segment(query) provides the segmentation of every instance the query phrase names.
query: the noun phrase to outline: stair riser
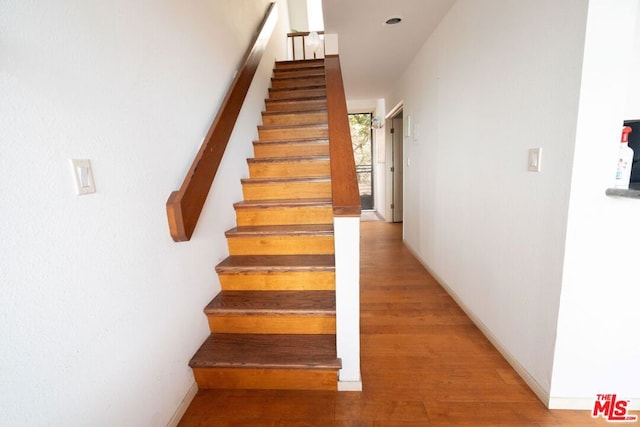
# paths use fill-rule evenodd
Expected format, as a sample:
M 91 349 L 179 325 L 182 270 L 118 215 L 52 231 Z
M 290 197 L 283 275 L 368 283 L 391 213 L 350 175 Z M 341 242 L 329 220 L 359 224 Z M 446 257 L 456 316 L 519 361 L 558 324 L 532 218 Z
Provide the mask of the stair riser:
M 335 316 L 308 315 L 304 316 L 288 315 L 226 315 L 222 314 L 218 315 L 210 315 L 207 316 L 211 333 L 281 334 L 336 334 L 336 325 Z
M 290 142 L 292 143 L 254 144 L 254 154 L 256 158 L 283 157 L 287 157 L 292 156 L 296 157 L 315 156 L 329 156 L 329 143 L 318 143 L 306 142 L 300 143 Z
M 324 126 L 319 127 L 317 126 L 301 127 L 297 127 L 267 128 L 260 127 L 258 130 L 259 138 L 262 141 L 276 141 L 298 139 L 328 138 L 328 128 Z
M 282 369 L 226 368 L 193 368 L 194 376 L 200 389 L 265 389 L 288 390 L 316 390 L 337 391 L 337 370 Z
M 280 207 L 258 208 L 244 208 L 236 210 L 236 221 L 238 226 L 280 225 L 289 224 L 333 224 L 333 209 L 329 206 L 323 207 Z
M 335 272 L 266 272 L 264 273 L 249 273 L 219 274 L 220 285 L 222 290 L 233 291 L 290 291 L 297 290 L 301 291 L 322 290 L 335 290 Z
M 300 162 L 288 162 L 284 161 L 280 162 L 249 162 L 249 173 L 251 178 L 290 178 L 313 177 L 326 177 L 330 175 L 330 164 L 328 160 L 326 161 L 316 160 L 318 161 Z
M 333 254 L 335 253 L 333 236 L 270 236 L 248 237 L 228 237 L 227 240 L 230 255 L 300 255 L 323 254 Z
M 331 181 L 309 181 L 307 182 L 277 183 L 243 184 L 243 194 L 245 200 L 266 200 L 289 199 L 296 199 L 307 198 L 311 195 L 320 198 L 331 198 Z
M 312 86 L 325 85 L 326 81 L 323 75 L 320 77 L 307 77 L 287 79 L 272 79 L 272 88 L 276 89 L 289 88 L 302 88 Z
M 302 125 L 327 123 L 328 118 L 327 115 L 327 111 L 323 112 L 298 113 L 280 114 L 263 114 L 263 125 Z
M 291 61 L 286 61 L 276 62 L 275 66 L 275 70 L 289 70 L 314 67 L 319 67 L 324 68 L 324 60 L 320 59 L 318 60 Z
M 327 104 L 326 100 L 300 100 L 298 101 L 285 101 L 271 102 L 267 101 L 265 104 L 266 110 L 268 112 L 286 112 L 305 111 L 323 109 L 327 109 Z
M 274 71 L 274 77 L 279 78 L 307 77 L 308 76 L 316 76 L 325 77 L 325 71 L 324 67 L 311 67 L 313 68 L 292 69 L 288 70 L 276 69 Z
M 278 90 L 270 90 L 269 95 L 269 99 L 298 99 L 310 97 L 326 97 L 326 88 L 322 87 L 321 88 L 305 89 Z

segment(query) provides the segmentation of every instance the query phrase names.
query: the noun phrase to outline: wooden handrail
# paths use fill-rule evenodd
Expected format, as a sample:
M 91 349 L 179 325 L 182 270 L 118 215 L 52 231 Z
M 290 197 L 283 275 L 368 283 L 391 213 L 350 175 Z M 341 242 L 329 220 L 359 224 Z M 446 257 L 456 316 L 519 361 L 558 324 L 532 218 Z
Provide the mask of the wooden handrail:
M 325 69 L 329 130 L 330 160 L 333 206 L 334 216 L 360 216 L 361 208 L 349 122 L 345 93 L 340 64 L 338 55 L 327 55 L 325 59 Z
M 312 32 L 308 31 L 304 32 L 298 32 L 300 31 L 296 32 L 291 32 L 287 33 L 288 38 L 289 37 L 303 36 L 307 36 Z M 317 31 L 315 32 L 319 35 L 323 35 L 326 33 L 323 31 Z
M 278 16 L 276 3 L 272 2 L 269 7 L 254 39 L 247 51 L 241 65 L 201 146 L 179 190 L 171 193 L 166 204 L 166 208 L 170 232 L 174 241 L 187 241 L 191 238 L 232 132 L 244 101 L 265 49 L 277 22 Z

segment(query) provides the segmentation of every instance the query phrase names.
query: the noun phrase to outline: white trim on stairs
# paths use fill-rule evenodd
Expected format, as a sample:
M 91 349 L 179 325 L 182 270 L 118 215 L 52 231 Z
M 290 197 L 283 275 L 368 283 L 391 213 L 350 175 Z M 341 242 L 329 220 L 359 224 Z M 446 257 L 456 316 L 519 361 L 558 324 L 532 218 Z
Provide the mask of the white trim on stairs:
M 196 395 L 198 391 L 198 387 L 195 381 L 194 381 L 183 399 L 175 410 L 174 414 L 168 423 L 166 427 L 177 427 L 181 419 L 184 415 L 192 401 Z
M 362 391 L 363 388 L 362 381 L 338 381 L 338 391 Z

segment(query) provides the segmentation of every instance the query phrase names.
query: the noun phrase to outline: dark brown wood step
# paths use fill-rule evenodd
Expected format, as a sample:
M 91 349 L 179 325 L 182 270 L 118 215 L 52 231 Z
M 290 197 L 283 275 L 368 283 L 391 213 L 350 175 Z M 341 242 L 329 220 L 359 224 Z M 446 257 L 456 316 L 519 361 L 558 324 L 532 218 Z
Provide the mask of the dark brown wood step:
M 272 256 L 229 256 L 215 267 L 217 274 L 253 273 L 262 272 L 314 272 L 316 271 L 335 272 L 335 259 L 334 255 L 276 255 Z
M 330 175 L 330 161 L 328 156 L 306 156 L 304 157 L 271 157 L 253 158 L 247 159 L 249 170 L 250 178 L 291 178 L 314 177 L 326 177 Z
M 206 315 L 221 314 L 248 315 L 291 315 L 302 316 L 335 315 L 335 292 L 331 291 L 222 291 L 208 304 L 204 311 Z
M 332 200 L 327 198 L 311 198 L 307 199 L 284 199 L 261 201 L 253 201 L 247 200 L 240 202 L 234 203 L 234 208 L 236 209 L 280 207 L 294 207 L 315 206 L 319 207 L 332 206 Z
M 328 114 L 326 109 L 321 109 L 317 110 L 312 110 L 297 112 L 263 112 L 262 114 L 263 126 L 298 125 L 323 124 L 328 122 Z
M 328 123 L 322 123 L 320 124 L 288 125 L 266 125 L 258 126 L 258 135 L 260 140 L 265 141 L 288 140 L 324 138 L 328 138 Z
M 210 302 L 204 310 L 208 320 L 210 331 L 214 333 L 273 334 L 336 335 L 335 304 L 335 291 L 293 291 L 289 290 L 273 291 L 244 291 L 222 291 Z
M 269 99 L 272 100 L 296 99 L 317 98 L 326 98 L 326 88 L 323 84 L 323 86 L 316 86 L 300 88 L 295 88 L 277 89 L 269 88 Z
M 314 96 L 326 96 L 326 86 L 325 81 L 320 79 L 320 77 L 310 78 L 312 77 L 297 77 L 295 78 L 284 78 L 282 79 L 272 78 L 272 85 L 269 89 L 269 94 L 279 91 L 304 91 L 316 89 L 324 89 L 320 94 Z M 300 97 L 311 96 L 309 95 L 302 95 Z
M 316 156 L 329 156 L 329 139 L 300 139 L 298 140 L 270 141 L 253 141 L 255 158 L 293 157 Z
M 225 232 L 226 237 L 235 236 L 235 237 L 246 236 L 271 236 L 276 235 L 280 236 L 285 235 L 291 236 L 310 235 L 333 235 L 333 225 L 329 224 L 299 224 L 297 225 L 282 225 L 260 226 L 245 226 L 235 227 Z
M 333 255 L 325 254 L 304 255 L 297 254 L 293 255 L 235 255 L 230 256 L 216 266 L 217 272 L 222 290 L 249 291 L 267 291 L 290 290 L 302 291 L 321 290 L 335 290 L 335 259 Z
M 332 200 L 329 198 L 317 198 L 313 199 L 299 199 L 246 201 L 235 203 L 234 207 L 236 214 L 236 223 L 240 226 L 290 225 L 295 224 L 333 224 L 333 211 Z
M 336 339 L 334 335 L 300 335 L 278 334 L 211 334 L 190 361 L 189 366 L 193 368 L 254 368 L 277 369 L 320 369 L 333 370 L 341 368 L 341 362 L 336 355 Z
M 325 129 L 328 127 L 327 123 L 320 123 L 316 124 L 312 124 L 292 125 L 259 125 L 258 128 L 259 131 L 267 130 L 269 131 L 274 130 L 280 130 L 303 129 Z M 317 139 L 320 137 L 313 137 L 311 138 L 298 138 L 301 139 Z M 266 113 L 272 113 L 271 111 Z M 315 110 L 320 110 L 319 108 Z
M 314 67 L 308 67 L 292 69 L 274 69 L 273 76 L 281 78 L 286 77 L 291 77 L 314 76 L 325 76 L 325 71 L 324 66 L 318 66 Z
M 291 183 L 314 182 L 330 182 L 331 179 L 329 175 L 325 177 L 307 177 L 295 178 L 297 177 L 289 178 L 242 178 L 240 182 L 244 185 L 261 184 L 284 184 Z M 324 156 L 317 156 L 320 157 L 326 157 Z
M 291 198 L 308 198 L 311 194 L 315 197 L 332 197 L 331 180 L 329 176 L 324 177 L 304 177 L 300 178 L 296 177 L 286 178 L 250 178 L 241 180 L 243 193 L 245 200 L 261 200 Z
M 286 61 L 277 61 L 275 64 L 275 70 L 296 69 L 303 68 L 324 67 L 324 59 L 310 59 L 306 60 Z
M 275 163 L 299 163 L 316 162 L 320 162 L 329 161 L 329 156 L 292 156 L 288 157 L 281 157 L 259 158 L 248 158 L 247 163 L 251 164 L 266 163 L 264 164 Z
M 295 111 L 303 111 L 321 109 L 327 109 L 327 101 L 325 96 L 320 97 L 299 98 L 289 99 L 269 99 L 265 100 L 265 105 L 266 111 L 286 111 L 290 112 Z
M 276 88 L 296 88 L 309 87 L 321 85 L 324 85 L 326 80 L 323 74 L 322 76 L 294 77 L 288 77 L 282 78 L 276 77 L 272 77 L 271 82 L 271 87 L 275 89 Z
M 286 225 L 241 225 L 225 232 L 230 255 L 292 255 L 305 254 L 309 255 L 322 254 L 332 254 L 336 251 L 332 224 L 288 224 Z

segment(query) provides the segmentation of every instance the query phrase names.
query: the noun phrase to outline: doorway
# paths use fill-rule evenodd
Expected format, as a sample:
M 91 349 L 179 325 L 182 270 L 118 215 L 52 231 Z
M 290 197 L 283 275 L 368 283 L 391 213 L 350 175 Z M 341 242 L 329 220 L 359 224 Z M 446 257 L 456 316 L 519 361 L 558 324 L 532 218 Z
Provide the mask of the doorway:
M 374 206 L 373 187 L 372 143 L 372 130 L 371 126 L 372 118 L 372 113 L 359 113 L 357 114 L 349 114 L 349 120 L 353 150 L 360 196 L 361 206 L 361 210 L 373 210 Z
M 403 156 L 404 128 L 403 112 L 401 108 L 391 116 L 391 164 L 390 168 L 391 176 L 391 216 L 392 222 L 403 222 Z

